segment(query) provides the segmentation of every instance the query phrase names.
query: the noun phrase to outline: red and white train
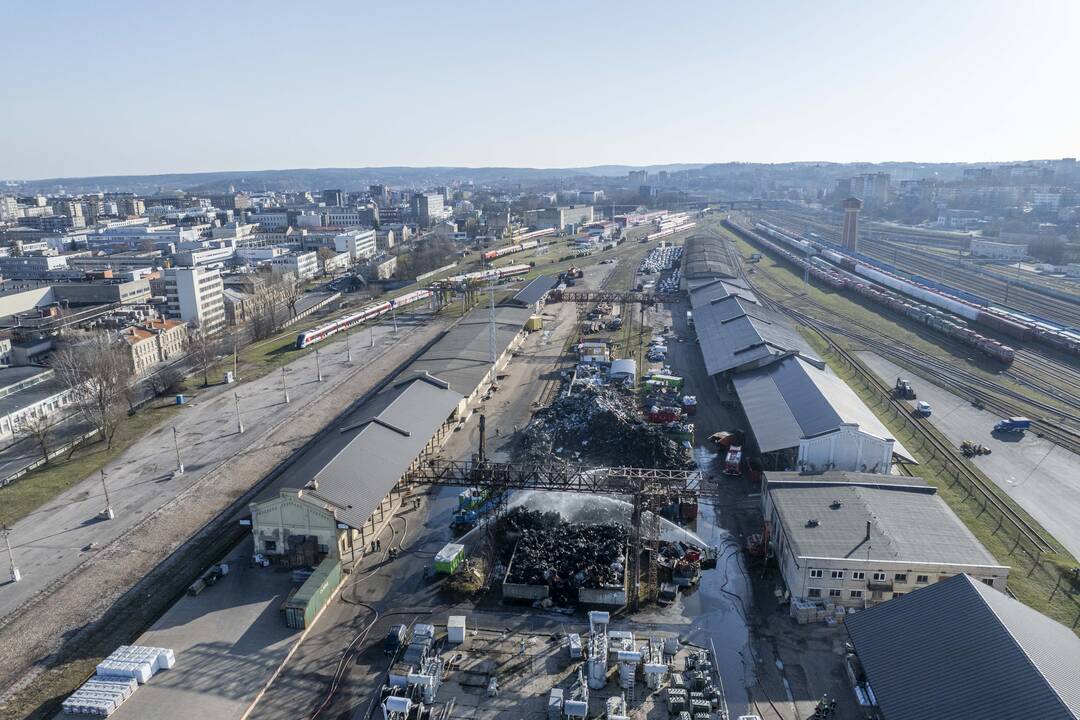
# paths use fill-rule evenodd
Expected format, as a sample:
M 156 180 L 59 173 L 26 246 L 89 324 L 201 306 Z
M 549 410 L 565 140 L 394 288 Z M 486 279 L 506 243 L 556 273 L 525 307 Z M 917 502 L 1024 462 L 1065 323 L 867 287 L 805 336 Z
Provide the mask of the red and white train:
M 484 252 L 482 255 L 483 260 L 487 261 L 491 261 L 504 256 L 535 248 L 540 244 L 538 240 L 531 240 L 511 245 L 501 248 Z
M 481 281 L 495 280 L 495 281 L 526 274 L 532 270 L 532 265 L 512 265 L 500 268 L 496 268 L 469 273 L 450 277 L 446 280 L 452 283 L 460 283 L 470 281 Z
M 297 349 L 301 349 L 323 340 L 332 335 L 359 325 L 363 323 L 381 316 L 396 308 L 400 308 L 431 297 L 431 290 L 425 290 L 412 291 L 396 298 L 377 302 L 364 307 L 360 311 L 334 320 L 298 334 L 295 345 Z

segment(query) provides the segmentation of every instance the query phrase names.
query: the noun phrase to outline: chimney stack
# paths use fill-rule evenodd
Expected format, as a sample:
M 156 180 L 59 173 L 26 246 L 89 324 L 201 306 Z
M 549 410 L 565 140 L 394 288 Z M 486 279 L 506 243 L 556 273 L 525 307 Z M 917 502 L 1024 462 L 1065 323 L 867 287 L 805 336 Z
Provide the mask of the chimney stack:
M 871 538 L 871 521 L 868 520 L 866 523 L 866 528 L 865 541 L 869 541 Z

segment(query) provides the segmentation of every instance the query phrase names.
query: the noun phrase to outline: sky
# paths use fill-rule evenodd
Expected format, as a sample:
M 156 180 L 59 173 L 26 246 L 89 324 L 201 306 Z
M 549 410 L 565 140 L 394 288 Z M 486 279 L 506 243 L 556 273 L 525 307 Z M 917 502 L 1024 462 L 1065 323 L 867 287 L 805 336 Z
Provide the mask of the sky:
M 5 32 L 0 48 L 0 179 L 311 167 L 422 166 L 570 167 L 609 164 L 822 161 L 1000 161 L 1080 155 L 1080 1 L 979 0 L 684 2 L 591 1 L 497 2 L 242 2 L 153 2 L 54 3 L 2 1 Z

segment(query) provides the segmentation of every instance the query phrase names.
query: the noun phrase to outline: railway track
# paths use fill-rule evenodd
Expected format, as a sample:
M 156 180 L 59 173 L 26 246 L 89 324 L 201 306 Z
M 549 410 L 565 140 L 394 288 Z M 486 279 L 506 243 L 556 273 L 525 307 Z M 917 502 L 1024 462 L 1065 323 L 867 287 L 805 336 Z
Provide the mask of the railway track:
M 837 356 L 863 379 L 867 386 L 876 392 L 899 416 L 907 419 L 908 425 L 941 464 L 951 470 L 950 474 L 981 499 L 984 507 L 992 507 L 1002 519 L 1016 530 L 1018 542 L 1022 537 L 1026 542 L 1031 555 L 1037 562 L 1043 553 L 1054 553 L 1058 551 L 1057 545 L 1004 498 L 997 487 L 973 468 L 967 460 L 928 425 L 912 420 L 908 406 L 895 396 L 891 388 L 866 367 L 854 354 L 845 348 L 832 336 L 833 328 L 816 319 L 773 300 L 755 284 L 739 262 L 738 267 L 743 279 L 765 305 L 788 316 L 817 333 Z M 1073 439 L 1080 445 L 1080 435 Z
M 1045 292 L 1014 284 L 994 273 L 988 273 L 954 262 L 948 258 L 918 251 L 905 244 L 873 237 L 863 237 L 859 246 L 862 252 L 905 271 L 950 284 L 961 290 L 982 296 L 996 303 L 1073 327 L 1080 325 L 1080 305 Z M 834 227 L 824 224 L 818 219 L 812 219 L 793 213 L 772 211 L 763 215 L 778 225 L 798 233 L 809 226 L 829 242 L 839 242 L 839 234 Z M 892 229 L 879 229 L 878 232 L 899 232 Z

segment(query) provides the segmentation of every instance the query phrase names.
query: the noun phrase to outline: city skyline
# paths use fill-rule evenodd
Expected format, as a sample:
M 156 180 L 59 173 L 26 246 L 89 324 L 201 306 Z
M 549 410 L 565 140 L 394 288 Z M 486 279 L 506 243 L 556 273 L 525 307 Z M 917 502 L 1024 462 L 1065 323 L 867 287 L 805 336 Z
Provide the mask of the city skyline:
M 284 5 L 212 5 L 75 7 L 58 17 L 41 7 L 21 6 L 8 13 L 14 32 L 0 54 L 6 66 L 29 68 L 12 76 L 8 95 L 15 110 L 0 120 L 7 147 L 0 161 L 0 179 L 24 179 L 294 168 L 408 166 L 547 168 L 729 162 L 995 162 L 1080 155 L 1075 127 L 1080 101 L 1067 91 L 1070 69 L 1080 65 L 1080 49 L 1068 41 L 1080 24 L 1080 6 L 1064 2 L 1042 3 L 1038 14 L 1008 3 L 954 2 L 942 8 L 925 2 L 899 8 L 842 3 L 824 8 L 774 5 L 752 8 L 716 4 L 663 13 L 646 4 L 584 6 L 555 3 L 543 15 L 524 8 L 479 3 L 450 9 L 432 4 L 369 11 L 348 5 L 323 6 L 318 14 L 289 13 Z M 79 67 L 86 92 L 42 92 L 40 77 L 69 77 Z

